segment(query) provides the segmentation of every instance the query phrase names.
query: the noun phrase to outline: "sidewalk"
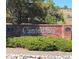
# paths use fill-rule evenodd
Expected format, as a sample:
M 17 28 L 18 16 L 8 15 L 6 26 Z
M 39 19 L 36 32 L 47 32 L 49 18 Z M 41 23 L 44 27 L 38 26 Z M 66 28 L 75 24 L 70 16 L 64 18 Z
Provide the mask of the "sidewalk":
M 6 48 L 6 54 L 7 54 L 7 57 L 9 56 L 12 56 L 12 55 L 19 55 L 21 56 L 24 55 L 24 56 L 26 55 L 26 56 L 36 56 L 37 57 L 37 56 L 43 56 L 46 57 L 46 58 L 43 59 L 52 59 L 53 56 L 62 56 L 62 57 L 67 57 L 66 59 L 72 59 L 70 58 L 72 54 L 72 52 L 60 52 L 60 51 L 28 51 L 27 49 L 23 49 L 23 48 Z M 51 57 L 51 58 L 48 58 Z M 32 58 L 32 59 L 34 59 Z M 69 57 L 69 58 L 68 58 Z M 8 59 L 8 58 L 7 58 Z M 14 59 L 14 58 L 13 58 Z M 27 58 L 26 58 L 27 59 Z M 37 59 L 38 59 L 38 58 Z

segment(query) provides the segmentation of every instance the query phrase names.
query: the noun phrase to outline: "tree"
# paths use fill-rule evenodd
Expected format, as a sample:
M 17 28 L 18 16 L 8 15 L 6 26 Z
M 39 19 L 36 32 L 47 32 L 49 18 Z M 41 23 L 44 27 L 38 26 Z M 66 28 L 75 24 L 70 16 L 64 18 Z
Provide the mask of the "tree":
M 24 22 L 29 23 L 27 22 L 32 23 L 56 23 L 59 18 L 61 21 L 62 18 L 60 14 L 56 12 L 59 12 L 56 10 L 58 10 L 54 5 L 53 1 L 52 0 L 48 0 L 47 3 L 44 3 L 45 0 L 7 0 L 7 16 L 8 18 L 12 18 L 13 20 L 11 21 L 15 24 L 20 24 Z M 8 13 L 10 16 L 11 17 L 8 17 Z M 49 16 L 50 14 L 50 18 Z
M 13 23 L 17 23 L 16 22 L 19 24 L 23 22 L 21 21 L 25 21 L 21 19 L 25 18 L 24 19 L 26 18 L 27 19 L 25 20 L 29 22 L 30 20 L 28 21 L 28 17 L 29 18 L 33 19 L 33 18 L 37 16 L 41 16 L 43 12 L 38 6 L 37 3 L 34 2 L 39 1 L 39 5 L 42 0 L 38 1 L 40 0 L 33 0 L 31 4 L 29 1 L 30 0 L 7 0 L 8 2 L 7 3 L 7 7 L 10 11 L 12 15 L 10 16 L 14 18 Z M 7 9 L 7 11 L 8 11 L 8 10 Z
M 68 6 L 66 5 L 65 4 L 64 9 L 68 9 Z

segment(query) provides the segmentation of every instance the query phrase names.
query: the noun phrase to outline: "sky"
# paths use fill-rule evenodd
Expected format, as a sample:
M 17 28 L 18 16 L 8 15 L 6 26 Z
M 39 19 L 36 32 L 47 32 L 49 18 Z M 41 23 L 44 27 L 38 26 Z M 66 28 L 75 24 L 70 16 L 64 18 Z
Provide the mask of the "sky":
M 72 0 L 53 0 L 55 4 L 56 5 L 60 7 L 62 7 L 66 5 L 67 6 L 70 8 L 72 8 Z

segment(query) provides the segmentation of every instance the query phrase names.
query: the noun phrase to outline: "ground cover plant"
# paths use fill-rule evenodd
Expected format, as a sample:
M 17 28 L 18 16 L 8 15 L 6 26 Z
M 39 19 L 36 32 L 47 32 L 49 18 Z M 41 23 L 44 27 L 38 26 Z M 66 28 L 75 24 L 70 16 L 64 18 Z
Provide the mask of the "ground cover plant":
M 47 36 L 48 37 L 42 36 L 23 36 L 19 37 L 8 37 L 6 41 L 6 46 L 9 47 L 15 48 L 18 47 L 25 48 L 32 51 L 32 50 L 35 51 L 58 51 L 71 52 L 72 50 L 72 44 L 71 40 L 69 40 L 61 38 L 55 38 Z

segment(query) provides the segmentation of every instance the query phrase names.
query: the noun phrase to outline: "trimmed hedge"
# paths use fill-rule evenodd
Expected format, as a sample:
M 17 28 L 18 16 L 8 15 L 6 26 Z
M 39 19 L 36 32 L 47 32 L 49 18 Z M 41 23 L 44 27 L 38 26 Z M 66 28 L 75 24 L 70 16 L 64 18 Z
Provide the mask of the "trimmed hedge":
M 20 37 L 8 37 L 6 41 L 7 42 L 6 45 L 8 47 L 14 47 L 12 48 L 19 47 L 26 48 L 30 50 L 44 51 L 60 51 L 71 52 L 72 50 L 72 41 L 70 40 L 65 39 L 61 38 L 45 37 L 46 36 L 22 36 Z

